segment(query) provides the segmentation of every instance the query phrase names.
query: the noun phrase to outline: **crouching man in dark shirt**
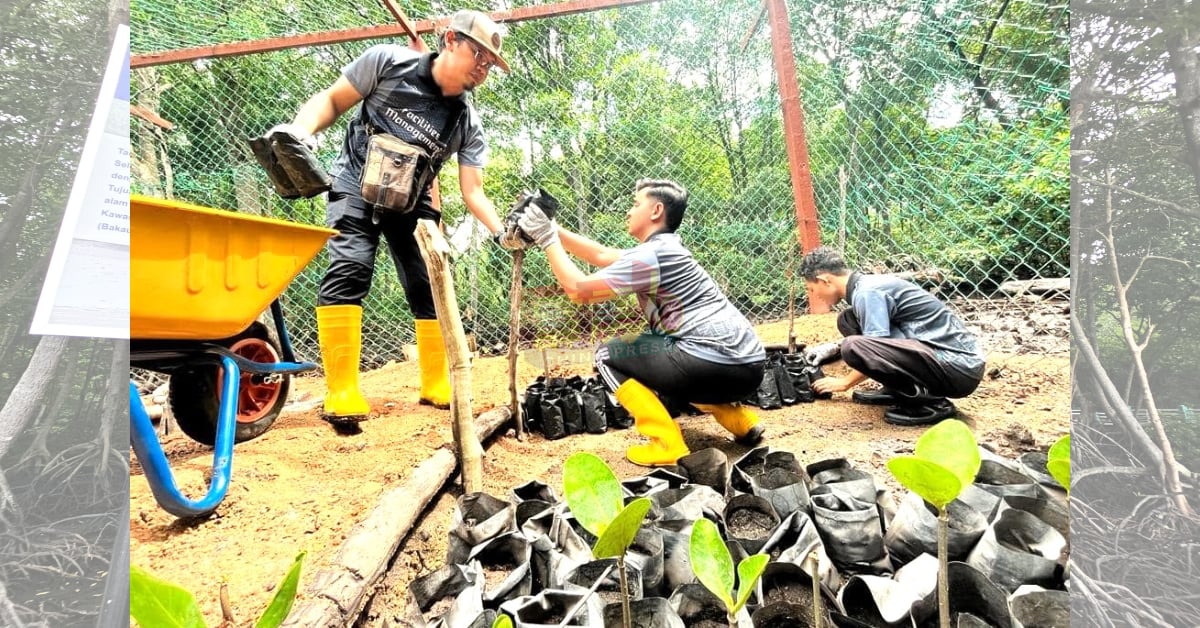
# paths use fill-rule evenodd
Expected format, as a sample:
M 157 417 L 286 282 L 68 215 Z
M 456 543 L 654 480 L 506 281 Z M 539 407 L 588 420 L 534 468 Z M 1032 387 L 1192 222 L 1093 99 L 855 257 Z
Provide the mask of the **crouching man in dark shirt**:
M 965 397 L 976 389 L 983 377 L 985 361 L 975 337 L 945 304 L 915 284 L 889 275 L 869 275 L 850 270 L 839 253 L 827 247 L 820 247 L 805 255 L 800 268 L 810 300 L 831 304 L 843 299 L 851 306 L 839 314 L 837 324 L 844 340 L 811 348 L 805 353 L 811 363 L 828 362 L 840 357 L 852 371 L 843 377 L 826 377 L 813 382 L 813 391 L 820 393 L 843 392 L 870 377 L 884 386 L 880 391 L 855 391 L 851 397 L 858 403 L 893 406 L 883 415 L 886 422 L 898 425 L 929 425 L 953 416 L 957 410 L 948 399 Z

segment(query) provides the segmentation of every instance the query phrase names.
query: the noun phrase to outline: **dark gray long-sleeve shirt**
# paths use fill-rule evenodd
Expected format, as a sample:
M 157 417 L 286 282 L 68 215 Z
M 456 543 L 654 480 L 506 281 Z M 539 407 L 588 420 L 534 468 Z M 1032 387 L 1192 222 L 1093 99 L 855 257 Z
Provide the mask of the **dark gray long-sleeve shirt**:
M 864 335 L 900 339 L 915 339 L 929 346 L 946 366 L 975 377 L 982 377 L 985 361 L 976 338 L 944 303 L 925 290 L 910 282 L 888 275 L 868 275 L 855 272 L 848 281 L 846 299 L 857 314 Z

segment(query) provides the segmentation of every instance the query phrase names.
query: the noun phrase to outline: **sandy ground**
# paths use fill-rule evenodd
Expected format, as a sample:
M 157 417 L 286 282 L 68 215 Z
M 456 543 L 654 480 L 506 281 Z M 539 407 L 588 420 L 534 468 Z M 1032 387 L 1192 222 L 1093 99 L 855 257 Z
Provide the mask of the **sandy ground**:
M 212 518 L 198 522 L 179 521 L 158 507 L 135 462 L 131 480 L 131 563 L 193 591 L 210 626 L 220 624 L 219 587 L 226 582 L 236 625 L 252 625 L 273 596 L 275 587 L 300 549 L 307 552 L 300 597 L 315 570 L 328 562 L 354 525 L 372 510 L 380 493 L 401 483 L 434 450 L 451 441 L 449 413 L 418 405 L 417 367 L 414 362 L 393 363 L 363 375 L 362 386 L 376 416 L 355 436 L 340 436 L 316 416 L 324 381 L 315 377 L 293 379 L 289 406 L 265 435 L 235 447 L 231 490 Z M 979 440 L 1008 455 L 1046 448 L 1070 427 L 1068 360 L 1063 337 L 1041 337 L 1039 352 L 1001 342 L 990 344 L 989 375 L 975 394 L 958 402 L 961 417 L 973 427 Z M 771 448 L 792 451 L 804 464 L 839 456 L 889 482 L 885 461 L 895 454 L 910 452 L 921 429 L 889 426 L 882 421 L 882 408 L 853 404 L 845 392 L 830 400 L 762 412 Z M 487 492 L 504 498 L 510 489 L 534 478 L 561 489 L 561 464 L 573 451 L 588 450 L 604 458 L 621 478 L 641 475 L 643 470 L 623 460 L 624 448 L 641 440 L 633 429 L 549 441 L 535 435 L 518 442 L 510 430 L 486 444 L 485 483 Z M 404 543 L 357 626 L 394 625 L 409 581 L 443 565 L 451 511 L 460 489 L 452 484 L 442 493 Z M 179 485 L 192 497 L 204 493 L 212 462 L 211 450 L 178 433 L 161 438 Z M 481 358 L 473 364 L 473 410 L 477 413 L 508 403 L 507 362 L 504 358 Z M 733 459 L 745 452 L 707 415 L 679 419 L 692 451 L 718 446 Z M 833 315 L 799 317 L 795 332 L 798 342 L 814 343 L 836 337 Z M 591 371 L 588 350 L 561 358 L 557 369 L 585 374 Z M 757 329 L 765 344 L 786 343 L 788 324 L 784 321 Z M 518 375 L 522 390 L 542 369 L 523 358 Z

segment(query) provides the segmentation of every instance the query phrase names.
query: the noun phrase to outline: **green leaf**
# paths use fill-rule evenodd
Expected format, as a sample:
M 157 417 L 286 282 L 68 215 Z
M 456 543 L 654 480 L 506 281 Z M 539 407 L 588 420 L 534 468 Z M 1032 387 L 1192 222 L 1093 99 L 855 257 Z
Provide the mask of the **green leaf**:
M 956 476 L 961 486 L 970 485 L 974 480 L 982 462 L 975 438 L 969 427 L 961 421 L 952 419 L 943 421 L 928 429 L 917 441 L 914 452 L 915 457 L 937 464 Z
M 1054 479 L 1066 490 L 1070 493 L 1070 485 L 1071 465 L 1070 458 L 1047 461 L 1047 469 Z
M 291 609 L 295 599 L 305 552 L 301 550 L 280 585 L 277 592 L 269 605 L 257 623 L 255 628 L 276 628 L 283 623 Z
M 730 609 L 734 607 L 732 595 L 734 584 L 734 567 L 732 558 L 714 522 L 702 517 L 694 523 L 690 539 L 689 554 L 693 570 L 701 583 Z
M 507 614 L 501 613 L 497 615 L 497 616 L 492 625 L 492 628 L 513 628 L 513 623 L 511 618 Z
M 731 614 L 735 614 L 744 607 L 755 588 L 755 584 L 764 571 L 770 559 L 769 555 L 760 553 L 745 558 L 738 564 L 738 594 L 736 603 L 732 610 Z
M 632 501 L 615 517 L 600 536 L 593 550 L 593 554 L 596 559 L 621 556 L 633 542 L 645 516 L 651 506 L 651 500 L 643 497 Z
M 623 508 L 623 492 L 620 484 L 615 475 L 605 462 L 593 454 L 585 452 L 576 452 L 565 461 L 563 475 L 565 500 L 573 515 L 585 529 L 598 537 L 602 536 L 607 526 L 613 521 Z
M 156 578 L 136 566 L 130 566 L 130 616 L 144 628 L 205 628 L 203 617 L 193 595 L 181 587 Z
M 1063 459 L 1070 460 L 1070 433 L 1060 438 L 1055 444 L 1051 446 L 1047 454 L 1048 461 Z
M 954 473 L 934 462 L 913 456 L 901 456 L 888 461 L 887 466 L 900 483 L 937 508 L 943 509 L 956 498 L 963 488 L 963 484 Z
M 1070 456 L 1070 434 L 1066 434 L 1051 446 L 1047 454 L 1047 469 L 1054 479 L 1069 493 L 1070 489 L 1070 473 L 1071 469 Z

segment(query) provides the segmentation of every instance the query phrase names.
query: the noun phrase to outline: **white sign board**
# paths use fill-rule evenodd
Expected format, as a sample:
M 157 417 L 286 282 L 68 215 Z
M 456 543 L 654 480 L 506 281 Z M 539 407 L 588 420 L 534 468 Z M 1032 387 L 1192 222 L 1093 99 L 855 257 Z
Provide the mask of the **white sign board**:
M 129 134 L 129 29 L 123 24 L 119 28 L 109 59 L 59 233 L 31 326 L 30 334 L 120 338 L 129 338 L 129 228 L 130 141 Z

